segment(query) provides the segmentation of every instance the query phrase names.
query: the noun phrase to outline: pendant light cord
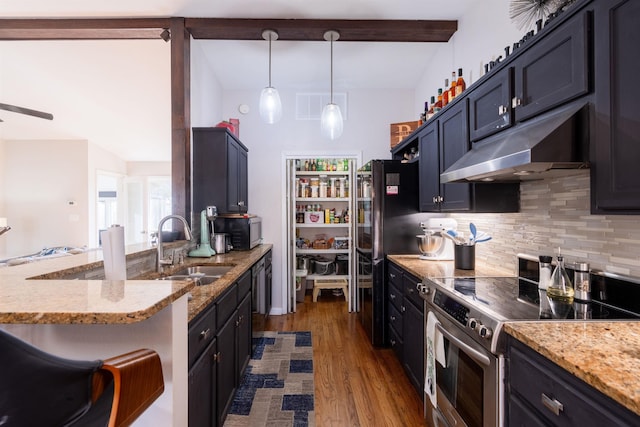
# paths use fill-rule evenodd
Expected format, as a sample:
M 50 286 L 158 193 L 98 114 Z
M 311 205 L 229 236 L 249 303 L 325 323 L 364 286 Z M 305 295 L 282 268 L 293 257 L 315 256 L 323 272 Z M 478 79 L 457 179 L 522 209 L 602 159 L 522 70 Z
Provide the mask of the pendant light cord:
M 270 88 L 271 86 L 271 59 L 272 51 L 271 53 L 272 39 L 273 38 L 272 34 L 269 34 L 269 65 L 268 80 L 268 84 Z
M 331 54 L 330 61 L 330 101 L 332 105 L 333 103 L 333 43 L 334 39 L 333 35 L 331 36 L 330 49 Z

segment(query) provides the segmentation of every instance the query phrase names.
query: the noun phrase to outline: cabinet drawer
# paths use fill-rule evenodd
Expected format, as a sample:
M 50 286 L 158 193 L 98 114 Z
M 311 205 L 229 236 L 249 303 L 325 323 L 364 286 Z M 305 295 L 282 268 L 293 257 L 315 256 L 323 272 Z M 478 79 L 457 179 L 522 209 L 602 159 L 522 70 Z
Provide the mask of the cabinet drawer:
M 408 274 L 404 274 L 402 284 L 403 282 L 403 288 L 404 296 L 419 309 L 420 313 L 424 311 L 423 306 L 424 306 L 422 297 L 420 296 L 416 286 L 421 281 L 413 276 Z
M 538 413 L 547 420 L 546 425 L 561 426 L 626 426 L 637 425 L 638 417 L 611 399 L 526 346 L 516 341 L 511 341 L 509 353 L 511 400 L 520 399 L 528 403 L 533 411 Z M 557 416 L 550 407 L 563 405 Z M 516 412 L 514 416 L 518 414 L 518 409 L 514 408 Z
M 403 318 L 401 312 L 393 305 L 389 305 L 389 324 L 394 330 L 396 334 L 399 338 L 402 338 L 403 333 Z
M 402 293 L 399 288 L 390 283 L 388 291 L 389 296 L 390 306 L 394 306 L 397 311 L 402 312 L 402 307 L 403 297 Z
M 396 287 L 401 288 L 402 280 L 402 270 L 395 265 L 396 264 L 388 263 L 387 276 L 388 282 L 394 284 Z
M 198 318 L 189 328 L 188 337 L 188 365 L 190 368 L 202 352 L 214 339 L 216 332 L 216 306 L 212 304 L 203 315 Z
M 235 310 L 237 308 L 238 300 L 238 287 L 236 283 L 234 283 L 218 298 L 216 302 L 217 310 L 217 325 L 223 325 L 229 317 Z
M 393 328 L 389 328 L 389 339 L 390 345 L 394 351 L 398 360 L 403 361 L 403 344 L 402 339 Z

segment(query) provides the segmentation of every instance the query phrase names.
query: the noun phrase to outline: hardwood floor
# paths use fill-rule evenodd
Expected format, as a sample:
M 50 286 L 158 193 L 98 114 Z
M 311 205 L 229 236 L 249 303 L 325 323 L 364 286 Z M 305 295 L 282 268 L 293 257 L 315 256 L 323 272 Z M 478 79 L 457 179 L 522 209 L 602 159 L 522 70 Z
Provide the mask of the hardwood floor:
M 306 295 L 304 303 L 298 305 L 298 312 L 286 315 L 269 317 L 265 326 L 266 330 L 281 331 L 311 331 L 313 340 L 316 426 L 381 426 L 424 426 L 422 401 L 405 375 L 402 367 L 391 349 L 373 347 L 359 324 L 356 313 L 348 313 L 344 297 L 336 297 L 325 291 L 319 298 L 317 303 L 313 303 L 310 294 Z

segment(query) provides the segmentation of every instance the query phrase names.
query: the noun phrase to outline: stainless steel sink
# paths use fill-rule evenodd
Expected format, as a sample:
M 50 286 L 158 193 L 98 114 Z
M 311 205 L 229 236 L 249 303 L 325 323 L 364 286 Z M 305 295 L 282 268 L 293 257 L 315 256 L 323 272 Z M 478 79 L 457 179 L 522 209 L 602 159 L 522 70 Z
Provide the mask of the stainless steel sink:
M 233 266 L 207 265 L 203 265 L 199 266 L 192 266 L 182 270 L 175 272 L 174 275 L 181 276 L 179 275 L 192 276 L 199 276 L 203 275 L 208 276 L 213 276 L 219 278 L 233 268 Z
M 220 276 L 198 275 L 191 275 L 193 276 L 185 275 L 173 275 L 169 276 L 162 277 L 156 280 L 186 280 L 191 279 L 195 281 L 197 286 L 206 285 L 210 284 L 214 282 L 220 278 Z

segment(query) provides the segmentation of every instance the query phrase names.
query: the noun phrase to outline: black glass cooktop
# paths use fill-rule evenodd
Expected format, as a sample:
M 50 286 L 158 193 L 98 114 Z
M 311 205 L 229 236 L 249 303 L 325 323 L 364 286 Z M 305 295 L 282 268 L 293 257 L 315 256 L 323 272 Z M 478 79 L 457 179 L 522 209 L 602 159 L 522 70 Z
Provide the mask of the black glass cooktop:
M 610 319 L 640 319 L 640 315 L 633 312 L 618 308 L 599 301 L 584 303 L 576 300 L 571 304 L 551 300 L 546 296 L 546 291 L 538 289 L 538 284 L 526 279 L 511 277 L 478 277 L 474 278 L 453 278 L 453 291 L 472 305 L 481 309 L 488 310 L 500 320 L 569 319 Z

